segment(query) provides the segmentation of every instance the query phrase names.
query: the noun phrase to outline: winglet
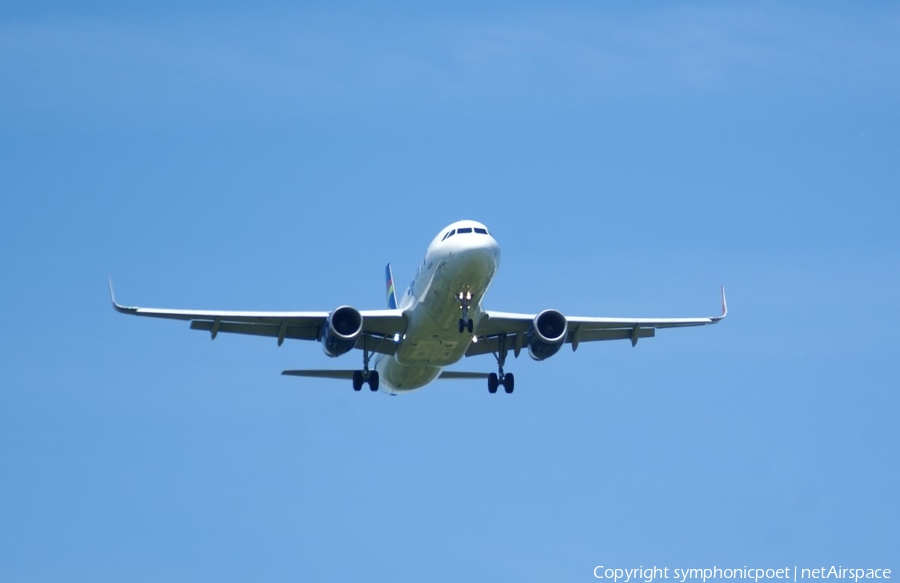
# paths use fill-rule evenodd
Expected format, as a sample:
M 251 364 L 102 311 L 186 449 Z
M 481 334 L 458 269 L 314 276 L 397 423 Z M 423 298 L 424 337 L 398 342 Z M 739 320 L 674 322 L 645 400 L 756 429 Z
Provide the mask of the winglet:
M 135 309 L 126 307 L 118 304 L 115 298 L 114 290 L 112 281 L 111 276 L 108 276 L 108 284 L 109 288 L 110 298 L 113 308 L 117 311 L 121 313 L 131 313 L 135 312 Z
M 115 306 L 117 305 L 116 302 L 114 292 L 113 283 L 111 277 L 112 276 L 108 276 L 108 284 L 111 303 Z
M 727 304 L 726 300 L 725 289 L 723 285 L 721 288 L 721 292 L 722 312 L 720 316 L 713 318 L 713 321 L 717 322 L 718 321 L 725 318 L 727 315 Z

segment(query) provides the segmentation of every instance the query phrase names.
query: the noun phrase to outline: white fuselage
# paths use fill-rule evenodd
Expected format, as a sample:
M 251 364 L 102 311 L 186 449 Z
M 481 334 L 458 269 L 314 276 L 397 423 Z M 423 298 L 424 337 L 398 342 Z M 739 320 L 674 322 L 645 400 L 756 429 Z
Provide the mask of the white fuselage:
M 469 299 L 468 318 L 472 319 L 476 330 L 483 314 L 482 300 L 499 266 L 500 253 L 499 246 L 483 225 L 474 221 L 460 221 L 449 226 L 438 234 L 429 246 L 424 259 L 405 293 L 397 299 L 399 309 L 403 310 L 408 320 L 407 332 L 399 339 L 395 355 L 378 358 L 374 366 L 380 375 L 380 389 L 391 394 L 420 388 L 437 378 L 443 368 L 460 360 L 466 352 L 474 337 L 473 333 L 459 331 L 459 323 L 463 310 L 459 294 Z

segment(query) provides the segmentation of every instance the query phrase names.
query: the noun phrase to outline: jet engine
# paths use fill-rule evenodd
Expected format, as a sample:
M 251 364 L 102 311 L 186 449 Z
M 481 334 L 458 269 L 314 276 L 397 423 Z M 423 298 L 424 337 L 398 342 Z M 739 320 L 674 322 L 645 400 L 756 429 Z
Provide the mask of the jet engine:
M 532 358 L 539 361 L 551 357 L 559 351 L 566 339 L 567 333 L 567 319 L 557 310 L 548 309 L 539 313 L 534 319 L 528 340 L 529 353 Z
M 346 353 L 354 347 L 362 331 L 363 318 L 359 311 L 349 306 L 341 306 L 332 311 L 329 315 L 325 323 L 322 334 L 322 343 L 325 354 L 331 357 L 336 357 Z

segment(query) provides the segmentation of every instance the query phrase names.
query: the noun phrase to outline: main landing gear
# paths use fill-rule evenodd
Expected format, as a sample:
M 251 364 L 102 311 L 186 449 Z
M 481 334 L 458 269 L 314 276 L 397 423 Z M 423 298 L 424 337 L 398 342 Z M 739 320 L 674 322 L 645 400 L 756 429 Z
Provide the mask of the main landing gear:
M 458 322 L 458 329 L 460 333 L 468 331 L 469 334 L 473 333 L 474 327 L 473 320 L 468 317 L 468 313 L 472 298 L 471 290 L 466 292 L 458 292 L 457 297 L 460 303 L 460 307 L 462 311 L 462 316 Z
M 358 370 L 353 372 L 353 389 L 356 391 L 360 391 L 363 385 L 367 383 L 369 386 L 370 390 L 374 392 L 378 390 L 379 386 L 379 373 L 376 371 L 371 371 L 367 370 L 359 371 Z
M 514 375 L 511 373 L 503 373 L 502 368 L 499 377 L 497 373 L 490 373 L 488 377 L 488 391 L 493 394 L 497 392 L 499 386 L 503 385 L 505 392 L 509 394 L 513 392 L 514 388 Z
M 368 335 L 364 335 L 364 345 L 363 349 L 364 361 L 364 366 L 362 371 L 354 371 L 352 379 L 353 387 L 354 391 L 360 391 L 363 385 L 367 383 L 372 392 L 378 391 L 379 387 L 379 372 L 369 370 L 369 362 L 371 354 L 368 349 Z
M 498 363 L 498 373 L 490 373 L 488 377 L 488 389 L 491 394 L 496 393 L 499 386 L 502 385 L 507 394 L 513 393 L 515 380 L 513 373 L 504 373 L 504 365 L 508 351 L 506 347 L 506 335 L 501 335 L 498 339 L 499 344 L 498 353 L 493 353 Z

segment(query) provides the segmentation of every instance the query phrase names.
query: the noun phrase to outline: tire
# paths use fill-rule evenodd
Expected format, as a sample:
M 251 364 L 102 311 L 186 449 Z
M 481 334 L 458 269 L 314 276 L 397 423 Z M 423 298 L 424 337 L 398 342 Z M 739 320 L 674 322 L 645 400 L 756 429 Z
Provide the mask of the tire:
M 467 323 L 467 327 L 468 333 L 472 334 L 474 329 L 474 323 L 472 319 L 469 319 Z
M 488 387 L 489 393 L 493 394 L 497 392 L 498 387 L 499 383 L 497 373 L 490 373 L 488 377 Z
M 514 375 L 511 373 L 509 373 L 504 376 L 503 383 L 504 389 L 507 394 L 513 393 L 514 387 Z
M 463 333 L 465 329 L 465 323 L 464 321 L 461 317 L 458 322 L 458 329 L 459 333 Z
M 374 392 L 378 391 L 380 382 L 379 375 L 378 371 L 370 371 L 368 381 L 370 391 Z
M 354 391 L 360 391 L 362 387 L 363 383 L 362 371 L 354 371 L 352 379 L 353 387 Z

